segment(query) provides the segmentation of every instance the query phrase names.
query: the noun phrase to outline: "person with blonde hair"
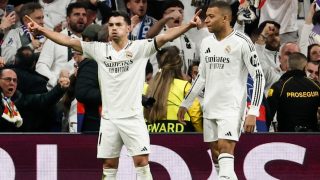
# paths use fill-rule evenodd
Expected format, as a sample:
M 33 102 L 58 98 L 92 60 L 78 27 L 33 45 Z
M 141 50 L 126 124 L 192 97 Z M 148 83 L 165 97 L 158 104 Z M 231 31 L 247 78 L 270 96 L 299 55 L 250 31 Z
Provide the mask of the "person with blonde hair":
M 192 85 L 186 80 L 185 80 L 181 70 L 183 63 L 181 56 L 179 54 L 179 49 L 175 46 L 171 46 L 164 48 L 157 54 L 157 58 L 159 66 L 159 70 L 150 85 L 147 89 L 147 97 L 156 99 L 152 107 L 144 109 L 144 115 L 148 122 L 148 128 L 149 132 L 202 132 L 202 113 L 199 101 L 196 98 L 193 104 L 188 110 L 185 116 L 186 125 L 185 126 L 178 121 L 177 117 L 177 113 L 180 105 L 185 96 L 189 91 Z

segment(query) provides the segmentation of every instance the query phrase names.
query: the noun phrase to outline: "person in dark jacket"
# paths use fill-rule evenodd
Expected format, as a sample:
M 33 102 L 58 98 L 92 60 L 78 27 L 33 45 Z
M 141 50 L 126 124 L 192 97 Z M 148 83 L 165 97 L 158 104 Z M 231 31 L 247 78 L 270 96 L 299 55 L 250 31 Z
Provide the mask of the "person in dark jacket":
M 278 126 L 277 131 L 282 132 L 293 132 L 318 131 L 317 122 L 317 111 L 319 106 L 320 100 L 319 98 L 320 88 L 319 84 L 311 79 L 307 78 L 304 69 L 307 63 L 307 59 L 304 54 L 298 53 L 292 53 L 289 57 L 288 63 L 289 67 L 289 71 L 282 75 L 279 81 L 272 85 L 272 86 L 268 93 L 268 102 L 270 106 L 272 119 L 277 112 L 277 116 Z
M 26 109 L 31 109 L 35 111 L 40 111 L 53 104 L 57 103 L 63 95 L 65 91 L 68 87 L 70 82 L 68 78 L 59 78 L 59 84 L 50 91 L 51 92 L 40 94 L 33 94 L 25 95 L 16 90 L 18 81 L 16 73 L 10 69 L 2 69 L 0 72 L 0 83 L 1 93 L 0 114 L 1 114 L 0 121 L 0 132 L 23 132 L 25 124 L 27 124 L 30 122 L 23 122 L 23 114 L 20 115 L 19 111 L 23 111 Z
M 99 87 L 98 76 L 98 66 L 95 60 L 85 59 L 79 63 L 79 67 L 77 73 L 77 78 L 75 88 L 76 89 L 75 93 L 76 99 L 84 105 L 85 111 L 83 122 L 81 129 L 81 132 L 92 131 L 99 131 L 100 123 L 100 115 L 99 108 L 102 103 L 101 99 L 101 95 Z

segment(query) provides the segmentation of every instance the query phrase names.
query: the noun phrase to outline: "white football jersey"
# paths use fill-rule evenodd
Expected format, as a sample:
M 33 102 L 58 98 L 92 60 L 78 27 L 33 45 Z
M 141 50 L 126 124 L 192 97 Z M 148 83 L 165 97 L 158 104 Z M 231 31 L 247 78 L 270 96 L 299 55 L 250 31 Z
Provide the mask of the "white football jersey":
M 200 49 L 200 57 L 199 74 L 189 93 L 182 104 L 185 108 L 190 106 L 194 97 L 205 87 L 204 101 L 203 99 L 204 113 L 203 117 L 211 119 L 222 119 L 228 117 L 238 117 L 243 115 L 246 106 L 247 88 L 247 82 L 248 74 L 249 72 L 254 81 L 254 87 L 252 101 L 248 114 L 259 116 L 259 107 L 263 97 L 264 81 L 264 77 L 254 45 L 248 37 L 239 31 L 234 30 L 230 35 L 219 41 L 213 36 L 209 36 L 203 40 Z
M 129 41 L 123 50 L 117 51 L 112 47 L 111 43 L 91 42 L 81 42 L 81 43 L 85 58 L 86 57 L 96 60 L 98 65 L 98 75 L 102 100 L 102 117 L 105 119 L 130 117 L 138 114 L 142 114 L 142 106 L 141 102 L 144 82 L 145 78 L 145 69 L 147 61 L 150 55 L 156 53 L 155 40 L 151 39 L 147 39 L 143 40 Z

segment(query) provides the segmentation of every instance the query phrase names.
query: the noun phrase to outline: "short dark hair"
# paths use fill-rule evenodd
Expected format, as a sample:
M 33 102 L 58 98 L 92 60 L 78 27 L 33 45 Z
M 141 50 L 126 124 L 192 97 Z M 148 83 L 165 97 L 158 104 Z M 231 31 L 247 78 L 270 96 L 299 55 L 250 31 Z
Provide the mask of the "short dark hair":
M 168 8 L 173 7 L 179 7 L 183 9 L 184 9 L 184 7 L 183 3 L 179 0 L 168 0 L 164 1 L 164 2 L 162 6 L 162 13 L 164 13 Z
M 268 23 L 271 24 L 273 24 L 276 28 L 280 30 L 281 26 L 280 24 L 274 21 L 268 20 L 263 22 L 259 25 L 258 30 L 258 34 L 261 34 L 263 30 Z
M 21 20 L 21 21 L 23 24 L 22 20 L 25 15 L 29 15 L 35 11 L 36 10 L 44 8 L 38 3 L 33 2 L 29 2 L 29 3 L 24 4 L 21 9 L 19 13 Z
M 189 65 L 187 72 L 187 73 L 191 78 L 192 76 L 192 68 L 196 66 L 199 66 L 200 62 L 198 61 L 193 61 L 191 65 Z
M 303 70 L 307 62 L 307 57 L 303 54 L 299 52 L 295 52 L 291 54 L 290 53 L 288 61 L 289 69 L 290 70 Z
M 229 12 L 232 19 L 232 10 L 230 4 L 226 3 L 228 2 L 220 1 L 213 1 L 209 4 L 208 8 L 212 8 L 214 7 L 225 10 L 226 12 L 227 10 L 228 14 Z
M 129 25 L 131 25 L 131 20 L 126 12 L 120 11 L 112 11 L 107 21 L 108 23 L 111 17 L 119 17 L 119 16 L 124 18 L 125 22 Z
M 88 7 L 87 7 L 85 3 L 80 2 L 76 2 L 74 3 L 70 3 L 66 9 L 66 13 L 68 18 L 71 14 L 74 8 L 75 9 L 82 8 L 86 10 L 87 10 Z

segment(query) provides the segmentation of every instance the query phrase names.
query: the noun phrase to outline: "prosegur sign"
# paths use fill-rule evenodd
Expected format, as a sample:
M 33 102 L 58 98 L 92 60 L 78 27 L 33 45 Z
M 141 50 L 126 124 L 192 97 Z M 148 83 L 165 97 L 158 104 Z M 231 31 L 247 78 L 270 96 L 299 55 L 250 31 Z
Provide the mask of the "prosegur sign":
M 101 179 L 102 166 L 102 162 L 96 158 L 96 149 L 97 135 L 63 134 L 0 134 L 0 179 L 9 180 L 44 180 L 97 179 Z M 320 134 L 253 134 L 249 135 L 242 135 L 235 154 L 235 169 L 239 179 L 246 179 L 251 180 L 262 179 L 288 179 L 292 180 L 299 179 L 320 179 L 320 158 L 319 154 L 320 144 Z M 212 164 L 210 155 L 207 144 L 202 142 L 202 134 L 165 134 L 161 135 L 155 134 L 151 136 L 151 144 L 150 164 L 152 173 L 155 180 L 160 179 L 184 180 L 195 179 L 217 179 L 214 167 Z M 135 179 L 135 172 L 131 158 L 127 154 L 124 147 L 121 155 L 118 175 L 118 179 L 123 180 Z

